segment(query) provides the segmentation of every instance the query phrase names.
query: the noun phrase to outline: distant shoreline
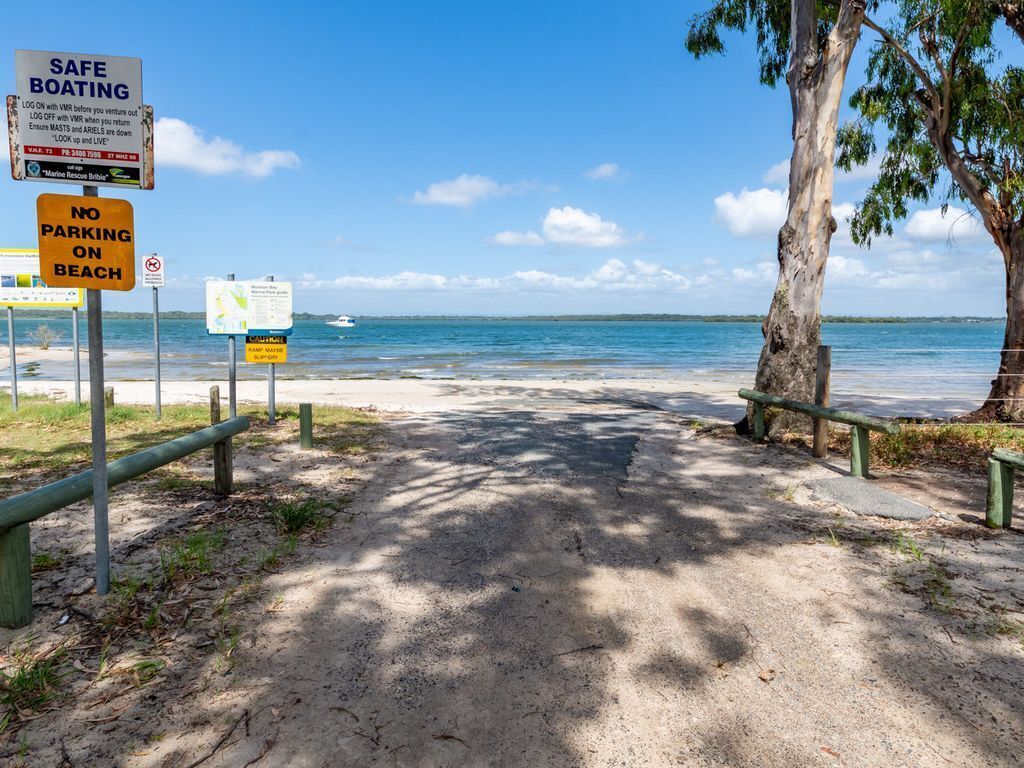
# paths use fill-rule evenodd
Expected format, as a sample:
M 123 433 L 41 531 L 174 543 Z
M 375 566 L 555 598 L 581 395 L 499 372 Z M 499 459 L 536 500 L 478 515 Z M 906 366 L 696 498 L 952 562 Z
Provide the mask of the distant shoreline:
M 372 315 L 356 316 L 356 320 L 514 322 L 518 321 L 549 322 L 694 322 L 717 323 L 762 323 L 764 315 L 703 315 L 681 314 L 582 314 L 578 315 L 534 315 L 512 316 L 448 315 Z M 1004 318 L 971 316 L 871 316 L 827 315 L 822 318 L 824 324 L 858 324 L 953 323 L 983 323 L 1004 322 Z M 22 319 L 47 319 L 66 318 L 69 311 L 26 308 L 17 310 L 17 316 Z M 204 320 L 206 314 L 202 312 L 162 311 L 160 318 L 170 320 Z M 104 311 L 104 318 L 134 320 L 150 319 L 152 315 L 148 312 Z M 294 313 L 294 319 L 304 321 L 324 321 L 336 319 L 335 314 Z

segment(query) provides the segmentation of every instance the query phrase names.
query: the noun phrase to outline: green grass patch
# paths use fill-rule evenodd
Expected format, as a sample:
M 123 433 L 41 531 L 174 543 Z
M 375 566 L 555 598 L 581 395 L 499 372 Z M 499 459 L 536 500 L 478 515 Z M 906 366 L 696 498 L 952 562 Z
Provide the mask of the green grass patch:
M 77 406 L 40 396 L 23 396 L 17 414 L 11 410 L 9 398 L 0 398 L 0 493 L 10 492 L 16 478 L 22 481 L 37 474 L 40 482 L 88 469 L 91 455 L 90 415 L 88 405 Z M 162 421 L 156 422 L 152 407 L 118 405 L 107 410 L 108 456 L 112 460 L 209 426 L 209 408 L 205 405 L 167 405 L 162 408 Z M 379 421 L 373 415 L 349 408 L 330 406 L 314 406 L 314 436 L 318 447 L 342 454 L 363 453 L 378 444 L 383 431 Z M 250 407 L 240 409 L 240 414 L 249 416 L 254 425 L 250 430 L 234 438 L 235 445 L 258 447 L 293 437 L 286 427 L 297 428 L 298 410 L 284 407 L 280 415 L 286 429 L 266 426 L 266 410 Z M 169 486 L 178 485 L 172 480 L 167 480 Z
M 222 528 L 210 531 L 198 531 L 187 536 L 184 540 L 176 542 L 162 549 L 160 553 L 161 570 L 165 581 L 170 583 L 191 580 L 211 573 L 213 569 L 213 556 L 224 548 L 226 535 Z
M 37 552 L 32 557 L 32 563 L 31 567 L 33 572 L 41 572 L 54 569 L 62 565 L 66 559 L 67 553 L 63 552 L 56 556 L 50 554 L 45 552 Z
M 61 648 L 46 655 L 15 654 L 14 663 L 9 668 L 0 670 L 0 705 L 3 709 L 3 713 L 0 717 L 0 733 L 5 732 L 11 724 L 22 715 L 29 716 L 46 708 L 56 696 L 61 682 L 66 673 L 63 669 L 65 652 Z
M 901 433 L 894 435 L 876 432 L 870 432 L 872 463 L 897 468 L 906 468 L 924 464 L 932 464 L 976 471 L 984 471 L 988 457 L 997 446 L 1024 453 L 1024 428 L 994 424 L 926 424 L 901 424 Z M 834 428 L 830 432 L 830 447 L 838 452 L 850 454 L 849 430 Z
M 328 524 L 329 518 L 323 512 L 324 504 L 315 498 L 308 498 L 302 501 L 292 502 L 278 502 L 268 508 L 268 517 L 281 533 L 296 534 L 308 529 L 321 530 Z

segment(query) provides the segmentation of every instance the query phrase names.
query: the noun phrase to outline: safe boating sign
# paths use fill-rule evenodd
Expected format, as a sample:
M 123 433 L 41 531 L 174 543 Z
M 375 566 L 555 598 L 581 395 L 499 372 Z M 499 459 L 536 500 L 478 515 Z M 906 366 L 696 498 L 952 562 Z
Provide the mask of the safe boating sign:
M 19 180 L 146 189 L 153 188 L 152 162 L 152 110 L 143 105 L 141 59 L 115 56 L 19 50 L 15 52 L 16 97 L 8 99 L 11 146 L 12 176 Z
M 37 197 L 37 221 L 41 278 L 47 286 L 128 291 L 135 286 L 135 262 L 133 208 L 129 202 L 119 199 L 50 194 L 42 194 Z

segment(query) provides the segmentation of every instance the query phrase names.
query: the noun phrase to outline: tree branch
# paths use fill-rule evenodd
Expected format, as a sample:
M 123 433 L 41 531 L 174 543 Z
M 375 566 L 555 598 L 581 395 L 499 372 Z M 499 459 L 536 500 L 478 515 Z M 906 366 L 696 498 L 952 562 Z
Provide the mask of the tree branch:
M 906 49 L 903 45 L 894 38 L 882 27 L 865 14 L 864 19 L 864 25 L 878 33 L 888 45 L 902 57 L 914 71 L 922 83 L 928 91 L 933 103 L 934 112 L 938 112 L 941 107 L 941 98 L 929 75 L 913 56 Z

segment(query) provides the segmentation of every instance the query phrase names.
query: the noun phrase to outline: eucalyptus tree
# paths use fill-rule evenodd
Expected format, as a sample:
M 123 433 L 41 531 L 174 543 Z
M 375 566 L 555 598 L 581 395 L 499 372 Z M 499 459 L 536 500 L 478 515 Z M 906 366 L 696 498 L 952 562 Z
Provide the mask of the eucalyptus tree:
M 899 0 L 893 13 L 881 24 L 868 16 L 863 23 L 880 37 L 869 53 L 866 84 L 856 90 L 850 100 L 859 117 L 841 128 L 840 166 L 862 164 L 875 153 L 878 134 L 885 136 L 880 172 L 850 221 L 853 239 L 869 247 L 874 236 L 893 233 L 893 222 L 907 216 L 909 203 L 941 198 L 945 209 L 953 200 L 965 203 L 988 231 L 1004 262 L 1007 321 L 999 368 L 984 405 L 972 415 L 979 418 L 1024 421 L 1024 69 L 1002 65 L 993 35 L 1000 17 L 1024 39 L 1024 32 L 1013 26 L 1021 21 L 1020 3 L 995 0 Z
M 685 46 L 696 57 L 725 52 L 724 31 L 755 31 L 759 51 L 761 83 L 775 86 L 784 76 L 791 96 L 793 149 L 790 164 L 787 218 L 778 235 L 779 274 L 772 302 L 762 328 L 764 340 L 755 381 L 756 389 L 803 401 L 812 399 L 817 347 L 820 342 L 820 302 L 831 237 L 837 227 L 832 211 L 836 147 L 842 94 L 852 53 L 859 38 L 867 4 L 876 7 L 878 0 L 720 0 L 692 19 Z M 783 414 L 768 426 L 773 434 L 789 424 L 791 417 Z

